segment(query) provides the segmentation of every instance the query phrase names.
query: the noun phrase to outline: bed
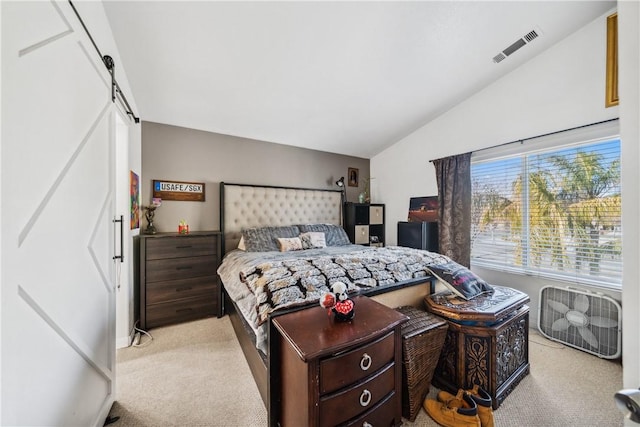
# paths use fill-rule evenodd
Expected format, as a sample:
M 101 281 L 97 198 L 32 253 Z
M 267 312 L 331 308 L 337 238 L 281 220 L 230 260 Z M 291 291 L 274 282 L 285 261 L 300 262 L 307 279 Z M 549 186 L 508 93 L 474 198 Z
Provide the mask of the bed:
M 414 249 L 395 247 L 377 248 L 350 244 L 341 225 L 341 191 L 220 183 L 220 211 L 221 230 L 224 234 L 223 261 L 218 271 L 224 288 L 224 310 L 229 316 L 235 332 L 269 414 L 270 425 L 275 425 L 277 421 L 272 419 L 278 399 L 272 386 L 279 378 L 277 354 L 270 346 L 269 336 L 273 333 L 271 319 L 275 316 L 317 305 L 321 294 L 329 290 L 330 285 L 337 280 L 347 284 L 350 294 L 366 295 L 390 307 L 405 305 L 422 306 L 424 297 L 433 289 L 433 277 L 422 267 L 440 255 Z M 289 244 L 303 250 L 280 251 Z M 297 247 L 302 242 L 304 249 Z

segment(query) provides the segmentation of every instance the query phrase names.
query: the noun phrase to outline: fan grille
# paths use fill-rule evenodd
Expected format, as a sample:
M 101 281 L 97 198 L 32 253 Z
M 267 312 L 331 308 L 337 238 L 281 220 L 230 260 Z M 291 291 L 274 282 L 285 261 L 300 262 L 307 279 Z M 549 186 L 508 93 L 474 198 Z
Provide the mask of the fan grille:
M 563 288 L 548 286 L 541 289 L 538 322 L 538 326 L 541 333 L 549 338 L 598 356 L 602 358 L 614 359 L 619 357 L 621 352 L 621 309 L 619 303 L 606 295 L 569 288 Z M 586 320 L 586 327 L 575 319 Z

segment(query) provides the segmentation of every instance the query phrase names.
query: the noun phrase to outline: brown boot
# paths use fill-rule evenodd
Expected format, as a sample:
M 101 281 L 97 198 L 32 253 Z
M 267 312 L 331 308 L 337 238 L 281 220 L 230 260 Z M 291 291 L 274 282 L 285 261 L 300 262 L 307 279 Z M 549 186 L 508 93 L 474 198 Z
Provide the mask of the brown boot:
M 469 394 L 462 390 L 458 393 L 460 400 L 453 399 L 449 402 L 441 402 L 431 399 L 426 399 L 423 404 L 426 411 L 431 418 L 439 424 L 445 427 L 481 427 L 480 420 L 478 416 L 478 409 L 476 404 Z M 461 406 L 456 406 L 458 404 Z
M 492 408 L 492 399 L 488 392 L 476 384 L 472 389 L 466 391 L 476 404 L 479 418 L 481 423 L 481 427 L 494 427 L 494 418 Z M 440 391 L 437 396 L 437 399 L 441 402 L 448 402 L 449 406 L 461 406 L 466 407 L 466 401 L 460 398 L 461 392 L 464 390 L 459 390 L 456 396 L 445 391 Z

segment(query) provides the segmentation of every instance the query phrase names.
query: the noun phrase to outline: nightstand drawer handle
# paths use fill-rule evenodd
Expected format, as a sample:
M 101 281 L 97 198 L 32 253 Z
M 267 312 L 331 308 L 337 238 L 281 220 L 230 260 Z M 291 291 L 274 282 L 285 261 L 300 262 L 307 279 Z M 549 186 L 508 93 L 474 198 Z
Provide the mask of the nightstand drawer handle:
M 359 399 L 361 406 L 365 407 L 368 406 L 371 401 L 371 393 L 369 390 L 365 389 L 361 394 Z
M 176 246 L 176 249 L 188 249 L 192 247 L 192 245 L 184 245 L 180 246 Z
M 178 309 L 177 308 L 176 313 L 189 312 L 193 311 L 193 308 L 185 308 L 183 309 Z
M 176 292 L 178 292 L 187 291 L 192 289 L 193 288 L 189 286 L 189 287 L 176 288 Z
M 366 422 L 363 422 L 363 427 L 373 427 L 373 425 L 368 422 L 364 421 Z
M 372 358 L 366 353 L 364 353 L 360 362 L 360 366 L 363 371 L 364 371 L 368 370 L 371 366 L 372 362 Z
M 192 266 L 184 266 L 180 267 L 176 267 L 176 270 L 189 270 L 193 268 Z

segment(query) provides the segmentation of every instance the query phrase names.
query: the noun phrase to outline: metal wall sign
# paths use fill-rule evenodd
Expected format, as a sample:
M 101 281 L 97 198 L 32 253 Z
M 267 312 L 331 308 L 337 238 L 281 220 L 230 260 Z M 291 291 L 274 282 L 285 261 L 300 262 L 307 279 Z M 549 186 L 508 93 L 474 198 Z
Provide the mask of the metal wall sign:
M 205 201 L 205 184 L 203 183 L 176 181 L 160 180 L 153 180 L 153 198 L 160 198 L 163 200 L 198 201 Z

